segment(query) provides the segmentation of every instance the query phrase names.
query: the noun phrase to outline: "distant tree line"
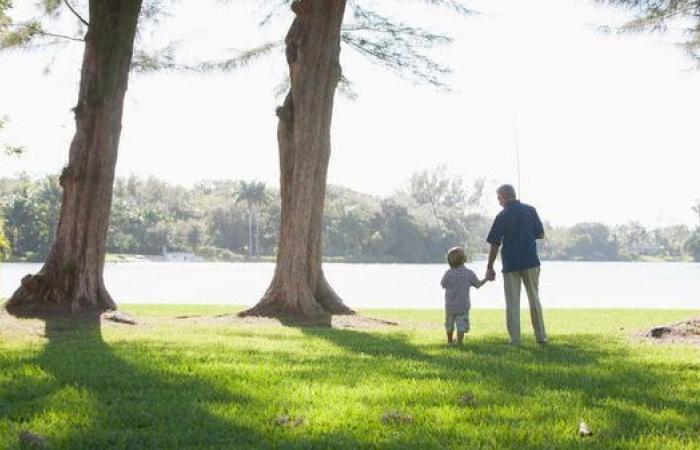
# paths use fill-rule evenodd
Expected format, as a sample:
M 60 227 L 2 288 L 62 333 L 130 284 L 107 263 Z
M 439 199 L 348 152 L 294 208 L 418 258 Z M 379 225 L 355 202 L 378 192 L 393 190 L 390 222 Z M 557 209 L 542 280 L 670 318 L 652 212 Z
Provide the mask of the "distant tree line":
M 280 219 L 280 193 L 259 182 L 233 181 L 203 181 L 190 188 L 172 185 L 157 179 L 132 176 L 115 180 L 107 247 L 109 253 L 153 255 L 177 251 L 192 252 L 209 260 L 233 261 L 269 257 L 276 254 Z M 492 219 L 483 212 L 484 181 L 480 180 L 468 185 L 462 178 L 448 175 L 442 167 L 413 174 L 405 188 L 386 198 L 363 194 L 340 186 L 329 186 L 324 221 L 324 253 L 327 258 L 340 261 L 421 263 L 442 262 L 446 247 L 457 244 L 464 245 L 472 255 L 483 255 L 487 250 L 484 240 Z M 694 230 L 684 225 L 678 225 L 648 229 L 637 223 L 615 226 L 592 222 L 566 227 L 546 227 L 546 240 L 540 243 L 540 254 L 545 259 L 578 260 L 619 260 L 700 258 L 700 225 Z M 47 255 L 56 229 L 61 193 L 58 176 L 48 176 L 42 179 L 20 176 L 0 180 L 0 253 L 32 261 L 42 260 Z M 700 224 L 700 203 L 694 207 Z
M 600 223 L 590 222 L 576 224 L 570 227 L 546 227 L 546 240 L 540 245 L 540 253 L 543 258 L 559 260 L 618 261 L 659 260 L 681 260 L 693 256 L 696 261 L 700 261 L 700 226 L 694 230 L 685 225 L 675 225 L 648 229 L 637 223 L 633 222 L 624 225 L 610 226 Z

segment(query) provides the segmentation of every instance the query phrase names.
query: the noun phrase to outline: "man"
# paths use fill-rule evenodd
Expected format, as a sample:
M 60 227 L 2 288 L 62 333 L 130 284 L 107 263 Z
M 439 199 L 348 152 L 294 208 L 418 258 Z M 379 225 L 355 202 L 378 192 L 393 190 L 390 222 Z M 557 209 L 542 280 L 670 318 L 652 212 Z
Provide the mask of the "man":
M 511 345 L 520 345 L 520 296 L 521 282 L 525 287 L 529 302 L 532 324 L 537 342 L 544 345 L 548 342 L 543 319 L 542 309 L 539 297 L 539 285 L 540 265 L 535 240 L 544 238 L 543 226 L 535 208 L 517 201 L 514 187 L 506 184 L 497 188 L 497 198 L 503 209 L 495 218 L 487 240 L 491 246 L 488 260 L 486 277 L 490 280 L 494 280 L 496 275 L 493 266 L 500 247 L 502 246 L 501 254 L 506 302 L 506 313 L 507 325 Z

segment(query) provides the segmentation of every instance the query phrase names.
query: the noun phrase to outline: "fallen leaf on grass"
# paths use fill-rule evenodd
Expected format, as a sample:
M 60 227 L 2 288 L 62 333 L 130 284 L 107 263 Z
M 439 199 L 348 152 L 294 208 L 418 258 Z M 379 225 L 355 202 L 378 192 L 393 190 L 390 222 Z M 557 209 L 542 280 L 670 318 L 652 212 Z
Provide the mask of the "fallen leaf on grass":
M 461 395 L 458 401 L 458 405 L 464 407 L 473 407 L 477 406 L 478 403 L 474 395 L 468 393 Z
M 282 415 L 275 418 L 274 421 L 275 425 L 279 426 L 283 426 L 296 427 L 302 425 L 304 422 L 304 418 L 300 417 L 294 417 L 286 415 Z
M 391 410 L 393 411 L 387 411 L 382 417 L 382 422 L 386 424 L 404 425 L 413 423 L 413 418 L 409 415 L 403 413 L 399 411 Z
M 21 432 L 19 436 L 19 440 L 21 445 L 27 448 L 37 449 L 41 449 L 45 448 L 45 443 L 44 438 L 37 434 L 25 430 Z

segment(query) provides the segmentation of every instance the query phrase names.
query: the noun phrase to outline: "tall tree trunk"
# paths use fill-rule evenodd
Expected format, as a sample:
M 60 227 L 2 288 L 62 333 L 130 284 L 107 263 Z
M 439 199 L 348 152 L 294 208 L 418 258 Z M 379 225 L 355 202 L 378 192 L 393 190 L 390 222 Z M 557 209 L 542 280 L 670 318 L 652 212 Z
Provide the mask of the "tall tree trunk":
M 124 99 L 127 87 L 134 40 L 142 0 L 89 0 L 90 21 L 86 36 L 78 103 L 75 108 L 76 130 L 69 152 L 69 162 L 59 179 L 64 192 L 55 240 L 43 268 L 38 274 L 25 276 L 20 286 L 6 305 L 8 311 L 18 314 L 71 313 L 115 309 L 116 305 L 104 285 L 103 276 L 106 236 L 108 227 L 115 167 L 117 159 Z
M 241 314 L 280 317 L 317 318 L 327 317 L 331 314 L 352 314 L 329 285 L 322 270 L 322 226 L 327 174 L 330 152 L 330 134 L 334 96 L 341 73 L 339 61 L 341 28 L 346 0 L 301 0 L 293 2 L 292 9 L 296 16 L 286 38 L 286 55 L 289 66 L 291 86 L 284 103 L 278 110 L 278 138 L 281 178 L 281 219 L 280 240 L 274 277 L 265 295 L 256 306 Z

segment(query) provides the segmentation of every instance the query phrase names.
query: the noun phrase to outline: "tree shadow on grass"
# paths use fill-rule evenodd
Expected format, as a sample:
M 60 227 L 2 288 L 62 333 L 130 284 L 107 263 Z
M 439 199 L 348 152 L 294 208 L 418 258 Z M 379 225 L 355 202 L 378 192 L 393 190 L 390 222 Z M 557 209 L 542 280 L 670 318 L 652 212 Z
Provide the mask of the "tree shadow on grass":
M 607 345 L 596 336 L 564 336 L 545 348 L 529 346 L 514 350 L 495 337 L 473 339 L 463 348 L 448 348 L 434 344 L 414 345 L 410 334 L 314 328 L 300 328 L 312 351 L 288 351 L 284 343 L 263 351 L 256 344 L 251 348 L 259 353 L 227 358 L 225 369 L 203 366 L 199 357 L 226 358 L 219 351 L 208 355 L 204 348 L 189 346 L 169 348 L 161 341 L 115 340 L 103 341 L 99 321 L 80 323 L 62 320 L 46 320 L 46 344 L 34 356 L 23 354 L 8 359 L 16 375 L 0 380 L 0 392 L 9 402 L 0 402 L 0 417 L 8 417 L 15 426 L 14 435 L 25 429 L 47 436 L 51 448 L 429 448 L 574 448 L 582 444 L 574 432 L 579 420 L 585 418 L 594 428 L 596 436 L 585 443 L 587 448 L 621 448 L 620 441 L 641 441 L 650 436 L 677 436 L 700 423 L 700 406 L 686 393 L 678 399 L 665 377 L 670 371 L 666 365 L 630 360 L 623 346 Z M 341 396 L 331 408 L 333 414 L 352 414 L 323 426 L 315 422 L 325 405 L 308 405 L 293 398 L 299 391 L 303 397 L 310 387 L 326 394 L 338 392 L 350 400 L 346 409 Z M 244 379 L 240 384 L 219 382 L 222 372 L 233 379 L 239 376 L 237 362 L 272 364 L 279 369 L 258 372 L 271 375 L 271 379 Z M 309 422 L 296 429 L 270 425 L 278 408 L 288 402 L 292 414 L 308 415 Z M 408 413 L 416 420 L 409 424 L 383 424 L 381 415 L 392 408 Z M 456 406 L 460 394 L 475 394 L 477 406 Z M 582 416 L 561 417 L 573 408 L 561 401 L 575 403 Z M 700 396 L 700 383 L 690 383 L 684 387 Z M 313 348 L 316 340 L 331 344 L 331 350 Z M 686 363 L 672 368 L 689 377 Z M 567 424 L 565 432 L 553 429 L 564 420 Z M 458 426 L 465 423 L 475 431 L 471 434 Z M 252 329 L 243 337 L 256 338 L 258 333 Z M 605 415 L 604 420 L 586 414 Z M 288 336 L 296 344 L 298 336 Z M 255 412 L 267 408 L 262 416 Z
M 67 319 L 46 319 L 45 328 L 46 344 L 36 358 L 25 358 L 26 370 L 10 380 L 3 393 L 8 401 L 1 409 L 3 415 L 16 425 L 16 431 L 27 430 L 45 437 L 50 448 L 81 449 L 121 448 L 160 448 L 165 449 L 188 448 L 232 448 L 259 447 L 266 441 L 260 431 L 233 420 L 227 414 L 227 420 L 213 412 L 250 408 L 256 399 L 247 398 L 190 375 L 184 370 L 164 370 L 148 361 L 137 361 L 117 355 L 130 353 L 130 344 L 107 345 L 102 338 L 99 317 L 95 316 L 78 321 Z
M 673 377 L 688 369 L 667 364 L 642 361 L 634 358 L 620 345 L 607 345 L 596 335 L 576 335 L 563 337 L 545 347 L 531 346 L 513 348 L 494 337 L 472 339 L 463 347 L 450 348 L 434 345 L 414 346 L 406 334 L 313 328 L 302 328 L 303 334 L 328 341 L 344 351 L 325 356 L 322 365 L 308 364 L 301 377 L 313 379 L 328 377 L 328 367 L 340 368 L 332 375 L 335 382 L 355 382 L 369 376 L 416 380 L 420 384 L 442 379 L 458 391 L 460 386 L 475 387 L 480 391 L 482 406 L 510 411 L 502 416 L 492 416 L 490 420 L 509 423 L 514 430 L 527 421 L 531 425 L 553 423 L 558 419 L 571 421 L 571 433 L 565 436 L 544 432 L 538 437 L 550 440 L 534 442 L 519 442 L 519 448 L 541 448 L 544 444 L 562 448 L 581 444 L 574 431 L 585 414 L 600 414 L 600 417 L 586 417 L 589 422 L 605 424 L 604 434 L 594 446 L 601 448 L 620 442 L 642 442 L 656 434 L 682 436 L 690 442 L 699 438 L 700 407 L 700 383 L 687 382 L 682 389 L 691 390 L 680 399 L 675 393 L 679 382 Z M 440 395 L 412 387 L 416 402 L 401 400 L 404 405 L 420 409 L 427 406 L 442 407 Z M 571 404 L 557 408 L 556 399 L 569 399 L 582 415 L 574 417 L 562 417 L 562 411 L 571 411 Z M 421 432 L 437 434 L 436 438 L 441 441 L 440 433 L 450 435 L 450 430 L 432 424 Z

